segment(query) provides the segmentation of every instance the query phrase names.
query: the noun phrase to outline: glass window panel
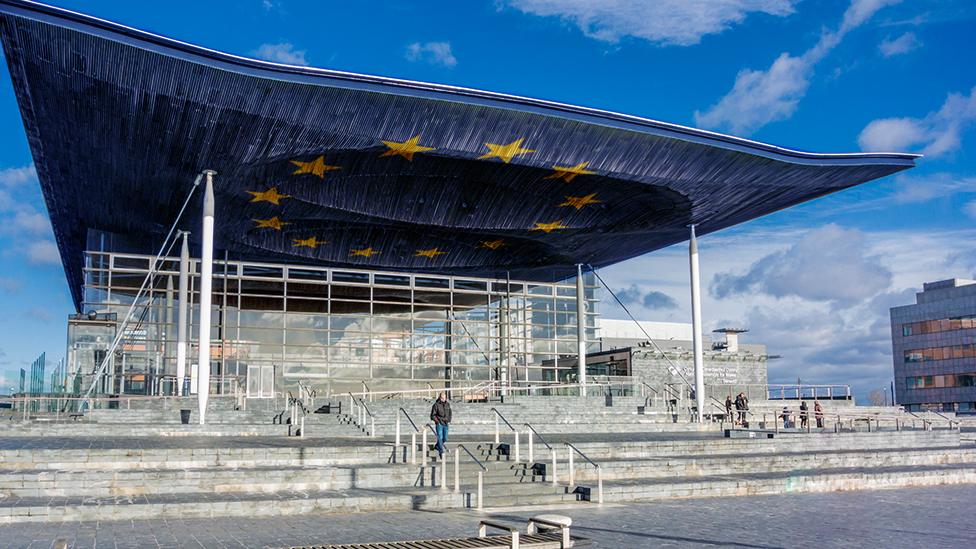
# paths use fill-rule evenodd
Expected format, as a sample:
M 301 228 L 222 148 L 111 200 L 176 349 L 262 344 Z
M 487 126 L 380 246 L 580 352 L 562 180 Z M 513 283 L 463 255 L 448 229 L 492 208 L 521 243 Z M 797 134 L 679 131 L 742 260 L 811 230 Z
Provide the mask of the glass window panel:
M 417 289 L 414 292 L 414 299 L 418 305 L 436 305 L 449 306 L 451 303 L 451 293 Z
M 369 348 L 350 347 L 343 345 L 335 345 L 329 348 L 329 356 L 328 360 L 332 364 L 331 371 L 334 375 L 342 375 L 337 373 L 337 368 L 341 369 L 346 362 L 368 363 L 370 358 L 370 352 Z M 368 371 L 364 375 L 368 378 Z
M 575 286 L 570 287 L 556 286 L 556 295 L 563 297 L 569 297 L 576 298 L 576 290 Z
M 291 279 L 298 279 L 318 281 L 324 282 L 328 281 L 328 271 L 324 270 L 304 269 L 300 268 L 288 267 L 288 277 Z
M 357 302 L 347 301 L 331 300 L 331 312 L 333 316 L 338 315 L 361 315 L 370 313 L 370 305 L 368 301 Z
M 248 265 L 244 264 L 242 268 L 241 276 L 248 277 L 275 278 L 283 278 L 283 273 L 282 269 L 278 267 Z
M 450 309 L 438 306 L 414 306 L 414 318 L 418 319 L 418 321 L 443 321 L 447 319 L 450 313 Z
M 374 284 L 380 285 L 410 286 L 410 280 L 408 276 L 402 276 L 377 273 L 374 276 Z
M 146 271 L 149 269 L 149 258 L 143 257 L 126 257 L 114 256 L 113 267 L 115 269 L 136 269 Z
M 373 303 L 373 314 L 377 316 L 389 316 L 411 319 L 411 305 L 406 304 Z
M 484 281 L 454 279 L 454 288 L 457 290 L 474 291 L 487 292 L 487 283 Z
M 416 287 L 450 289 L 450 279 L 444 278 L 422 277 L 418 276 L 414 279 Z
M 369 300 L 371 297 L 371 289 L 367 286 L 358 286 L 332 285 L 331 290 L 331 296 L 333 299 L 356 300 Z
M 249 280 L 245 279 L 240 281 L 240 294 L 279 296 L 284 296 L 285 292 L 285 287 L 283 281 L 277 281 Z
M 284 299 L 280 298 L 249 296 L 240 296 L 240 309 L 259 311 L 284 311 Z
M 432 381 L 443 381 L 447 376 L 446 368 L 442 367 L 418 367 L 414 369 L 414 379 Z
M 289 297 L 286 302 L 287 311 L 294 312 L 327 313 L 329 303 L 325 300 L 303 299 L 297 299 Z
M 546 285 L 529 285 L 527 288 L 527 292 L 531 295 L 552 295 L 553 291 L 553 287 Z
M 342 282 L 368 284 L 369 282 L 369 275 L 366 273 L 362 273 L 339 271 L 333 271 L 332 276 L 333 282 Z
M 407 289 L 381 288 L 373 288 L 373 297 L 374 301 L 404 303 L 411 303 L 412 299 L 412 295 L 411 290 Z
M 328 330 L 329 317 L 327 314 L 305 313 L 290 313 L 285 315 L 285 324 L 287 329 L 314 330 Z
M 327 298 L 329 295 L 329 286 L 324 284 L 296 282 L 289 281 L 287 284 L 287 293 L 289 297 L 300 297 Z
M 374 364 L 372 371 L 372 377 L 375 378 L 400 379 L 410 379 L 411 375 L 411 368 L 400 365 L 380 365 Z

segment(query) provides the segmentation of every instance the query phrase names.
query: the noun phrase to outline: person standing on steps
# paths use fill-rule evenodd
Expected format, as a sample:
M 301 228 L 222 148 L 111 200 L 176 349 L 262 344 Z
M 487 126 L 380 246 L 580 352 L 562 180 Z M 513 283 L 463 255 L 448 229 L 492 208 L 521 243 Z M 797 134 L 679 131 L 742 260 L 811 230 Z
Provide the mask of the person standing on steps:
M 815 400 L 814 409 L 814 413 L 818 430 L 823 428 L 824 413 L 821 405 L 819 400 Z
M 435 431 L 437 439 L 436 448 L 441 459 L 445 451 L 445 445 L 447 441 L 449 426 L 452 416 L 451 408 L 445 392 L 441 392 L 432 407 L 431 411 L 430 418 L 435 424 Z
M 800 422 L 801 422 L 800 426 L 802 429 L 806 429 L 808 425 L 808 406 L 805 400 L 802 400 L 800 407 Z
M 726 397 L 727 398 L 725 402 L 726 420 L 730 422 L 734 422 L 736 420 L 732 414 L 732 410 L 733 404 L 731 394 Z

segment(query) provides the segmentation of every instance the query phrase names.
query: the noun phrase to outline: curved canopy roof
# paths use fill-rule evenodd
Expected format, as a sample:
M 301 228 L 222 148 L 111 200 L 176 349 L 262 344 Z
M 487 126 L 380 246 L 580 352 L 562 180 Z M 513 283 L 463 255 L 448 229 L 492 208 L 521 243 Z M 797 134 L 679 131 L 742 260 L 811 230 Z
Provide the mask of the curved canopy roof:
M 235 258 L 427 272 L 553 280 L 571 276 L 578 262 L 604 266 L 685 240 L 691 223 L 705 234 L 914 166 L 913 154 L 814 154 L 621 114 L 475 90 L 264 62 L 220 53 L 60 9 L 18 0 L 0 0 L 0 34 L 60 252 L 76 302 L 80 298 L 82 255 L 89 229 L 119 233 L 145 252 L 153 252 L 176 215 L 197 173 L 216 169 L 216 246 Z M 184 224 L 191 231 L 199 224 L 195 212 Z

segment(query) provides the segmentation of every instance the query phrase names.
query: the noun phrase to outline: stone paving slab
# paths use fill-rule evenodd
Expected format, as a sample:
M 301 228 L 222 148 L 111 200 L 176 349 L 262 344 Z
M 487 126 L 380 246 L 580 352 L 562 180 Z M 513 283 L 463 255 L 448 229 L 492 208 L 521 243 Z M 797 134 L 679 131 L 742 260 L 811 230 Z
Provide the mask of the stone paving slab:
M 758 549 L 799 548 L 976 547 L 976 529 L 971 528 L 971 503 L 976 500 L 976 485 L 894 490 L 675 500 L 659 503 L 560 508 L 554 512 L 574 518 L 573 534 L 589 538 L 594 548 L 663 548 L 726 547 Z M 369 542 L 476 535 L 478 519 L 486 517 L 519 525 L 542 510 L 510 510 L 488 514 L 472 512 L 408 512 L 317 515 L 265 518 L 181 519 L 37 524 L 22 524 L 0 527 L 0 545 L 6 549 L 48 549 L 56 539 L 66 539 L 70 548 L 241 548 L 284 547 L 315 544 Z

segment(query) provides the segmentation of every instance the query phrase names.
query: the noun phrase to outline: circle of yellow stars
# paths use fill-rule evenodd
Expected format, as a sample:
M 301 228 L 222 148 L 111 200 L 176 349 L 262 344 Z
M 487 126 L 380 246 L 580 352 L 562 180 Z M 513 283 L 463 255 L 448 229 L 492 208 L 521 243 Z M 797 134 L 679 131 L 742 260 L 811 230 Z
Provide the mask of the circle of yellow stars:
M 380 140 L 386 148 L 379 157 L 399 157 L 408 162 L 413 162 L 415 155 L 436 151 L 435 147 L 422 144 L 422 134 L 417 134 L 403 141 Z M 508 164 L 515 158 L 537 152 L 525 146 L 525 138 L 521 137 L 507 143 L 483 143 L 488 151 L 480 156 L 479 160 L 499 159 L 503 163 Z M 292 172 L 292 176 L 311 175 L 323 181 L 329 172 L 341 170 L 341 166 L 328 164 L 324 155 L 320 155 L 311 160 L 292 159 L 288 161 L 297 168 Z M 585 161 L 571 166 L 551 165 L 553 173 L 542 178 L 549 180 L 560 180 L 568 184 L 580 176 L 595 175 L 595 171 L 588 169 L 589 162 Z M 280 193 L 277 187 L 273 186 L 263 191 L 245 191 L 251 196 L 250 203 L 266 202 L 278 206 L 292 195 Z M 602 203 L 597 197 L 597 192 L 581 196 L 565 195 L 563 200 L 557 207 L 573 207 L 577 212 L 588 206 Z M 549 221 L 536 221 L 527 231 L 547 234 L 571 228 L 560 219 Z M 268 229 L 280 232 L 285 226 L 293 224 L 276 215 L 266 219 L 252 219 L 256 229 Z M 314 236 L 292 239 L 292 247 L 316 249 L 329 242 Z M 413 256 L 430 260 L 449 253 L 439 247 L 416 249 Z M 481 240 L 476 247 L 495 251 L 509 245 L 504 239 Z M 350 249 L 350 257 L 368 258 L 381 254 L 380 250 L 368 247 Z

